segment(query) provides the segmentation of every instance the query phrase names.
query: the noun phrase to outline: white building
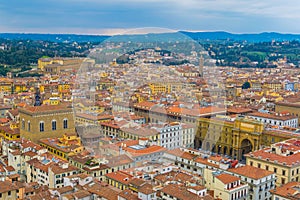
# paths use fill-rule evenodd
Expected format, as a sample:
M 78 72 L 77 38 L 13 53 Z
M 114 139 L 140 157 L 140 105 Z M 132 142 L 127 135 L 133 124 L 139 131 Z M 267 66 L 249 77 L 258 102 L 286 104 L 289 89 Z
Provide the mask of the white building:
M 241 182 L 246 183 L 249 185 L 249 199 L 252 200 L 259 200 L 270 199 L 271 195 L 270 190 L 274 189 L 275 187 L 276 180 L 276 176 L 274 172 L 271 172 L 267 170 L 255 167 L 249 165 L 243 166 L 235 168 L 231 168 L 224 172 L 232 174 L 231 175 L 235 176 L 240 177 L 241 181 Z
M 153 129 L 154 129 L 159 132 L 158 145 L 168 149 L 174 149 L 182 147 L 193 147 L 195 132 L 195 127 L 191 125 L 177 122 L 170 122 L 172 123 L 164 124 L 159 124 L 151 125 Z
M 48 158 L 44 156 L 40 156 L 31 160 L 27 161 L 25 165 L 26 167 L 26 174 L 27 182 L 36 182 L 40 185 L 45 185 L 49 187 L 50 188 L 59 188 L 64 186 L 64 177 L 65 177 L 79 173 L 79 169 L 73 166 L 69 165 L 69 163 L 64 161 L 60 161 L 53 157 L 51 159 L 49 154 Z
M 284 114 L 280 113 L 273 114 L 257 112 L 253 112 L 255 113 L 250 113 L 248 116 L 259 121 L 263 122 L 263 123 L 281 127 L 286 126 L 294 128 L 297 128 L 298 126 L 298 118 L 297 116 L 293 116 L 288 113 Z
M 165 124 L 161 126 L 152 127 L 155 129 L 160 133 L 159 136 L 159 145 L 165 148 L 169 149 L 173 149 L 181 147 L 183 144 L 183 133 L 181 124 L 176 122 L 172 122 L 174 123 L 166 124 Z

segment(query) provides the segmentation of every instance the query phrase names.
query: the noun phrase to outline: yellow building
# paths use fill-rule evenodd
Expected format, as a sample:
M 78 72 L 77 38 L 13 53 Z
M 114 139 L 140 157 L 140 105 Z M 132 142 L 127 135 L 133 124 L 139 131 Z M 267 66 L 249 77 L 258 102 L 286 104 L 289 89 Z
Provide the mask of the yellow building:
M 158 83 L 153 83 L 149 84 L 149 86 L 151 90 L 151 94 L 155 95 L 161 93 L 170 93 L 175 91 L 179 91 L 182 90 L 183 86 L 183 84 L 182 83 L 174 82 L 156 82 Z
M 13 83 L 12 79 L 4 78 L 0 78 L 0 93 L 7 94 L 12 94 L 13 84 Z
M 300 143 L 300 139 L 290 139 L 285 141 L 277 143 L 271 145 L 271 147 L 252 152 L 246 155 L 246 164 L 252 166 L 267 170 L 275 173 L 277 177 L 276 185 L 278 186 L 283 185 L 289 182 L 296 181 L 300 181 L 300 154 L 298 151 Z
M 42 93 L 46 92 L 45 91 L 45 86 L 41 84 L 39 87 L 39 91 Z
M 233 157 L 239 160 L 243 158 L 243 154 L 256 150 L 260 148 L 260 138 L 263 131 L 263 123 L 258 121 L 246 118 L 240 117 L 235 120 L 234 122 L 216 118 L 211 119 L 203 118 L 198 119 L 198 129 L 196 133 L 195 140 L 195 147 L 196 149 L 200 148 L 221 154 L 225 154 Z
M 59 97 L 51 97 L 48 99 L 43 101 L 43 104 L 48 105 L 59 105 L 60 103 L 61 102 Z
M 51 58 L 41 58 L 39 59 L 38 60 L 38 69 L 39 69 L 43 71 L 45 66 L 51 64 L 53 63 L 51 62 L 53 62 Z
M 262 122 L 258 121 L 245 117 L 238 117 L 233 121 L 229 121 L 225 119 L 219 118 L 200 118 L 198 121 L 198 129 L 195 136 L 195 142 L 194 144 L 196 149 L 200 148 L 204 150 L 208 150 L 220 154 L 228 155 L 240 160 L 244 158 L 243 154 L 249 153 L 249 152 L 257 150 L 263 147 L 270 146 L 271 144 L 295 137 L 295 133 L 293 131 L 283 130 L 264 130 L 264 125 Z
M 62 83 L 59 83 L 58 88 L 58 92 L 61 93 L 65 93 L 67 91 L 71 92 L 70 91 L 70 84 L 66 82 Z
M 7 200 L 12 200 L 21 199 L 18 196 L 19 188 L 18 186 L 14 184 L 10 181 L 6 180 L 7 181 L 0 182 L 1 186 L 0 187 L 0 199 Z
M 275 82 L 267 82 L 263 83 L 263 86 L 261 87 L 265 88 L 277 91 L 281 90 L 283 87 L 283 86 L 281 82 L 277 82 L 273 81 Z
M 118 172 L 112 172 L 105 175 L 106 179 L 106 182 L 111 185 L 119 189 L 124 190 L 128 188 L 131 180 L 133 179 L 133 176 L 125 172 L 121 171 L 116 171 Z
M 11 123 L 11 124 L 3 126 L 0 126 L 0 135 L 3 139 L 8 140 L 16 140 L 20 139 L 20 132 L 19 127 L 17 123 Z
M 29 89 L 25 83 L 14 83 L 13 87 L 14 93 L 16 93 L 25 92 L 29 90 Z
M 57 137 L 58 138 L 63 136 L 63 134 L 74 133 L 75 131 L 75 126 L 73 116 L 73 109 L 67 104 L 61 104 L 57 105 L 47 105 L 24 107 L 19 110 L 20 116 L 20 136 L 32 140 L 33 142 L 37 142 L 41 139 L 46 138 L 53 138 Z
M 84 146 L 82 146 L 80 138 L 75 133 L 73 134 L 64 134 L 63 137 L 59 138 L 52 138 L 40 139 L 40 144 L 41 146 L 46 148 L 51 153 L 63 159 L 68 159 L 69 157 L 82 152 L 85 149 Z
M 53 74 L 59 73 L 63 70 L 78 70 L 80 67 L 84 59 L 85 58 L 75 58 L 59 57 L 56 57 L 52 58 L 40 58 L 38 61 L 38 69 L 41 69 L 39 70 L 44 71 L 50 73 L 55 73 Z

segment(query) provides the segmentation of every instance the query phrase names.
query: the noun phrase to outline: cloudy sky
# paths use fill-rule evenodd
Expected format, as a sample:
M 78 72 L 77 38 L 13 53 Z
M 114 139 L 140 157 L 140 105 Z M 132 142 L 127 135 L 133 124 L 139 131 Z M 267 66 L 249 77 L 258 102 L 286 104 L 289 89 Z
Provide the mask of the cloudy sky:
M 152 0 L 2 0 L 0 3 L 0 32 L 25 32 L 48 33 L 76 33 L 99 34 L 112 34 L 121 32 L 131 28 L 154 27 L 159 27 L 177 30 L 213 31 L 219 30 L 237 33 L 269 32 L 273 31 L 287 33 L 300 33 L 300 27 L 298 23 L 300 20 L 300 1 L 298 0 L 215 0 Z

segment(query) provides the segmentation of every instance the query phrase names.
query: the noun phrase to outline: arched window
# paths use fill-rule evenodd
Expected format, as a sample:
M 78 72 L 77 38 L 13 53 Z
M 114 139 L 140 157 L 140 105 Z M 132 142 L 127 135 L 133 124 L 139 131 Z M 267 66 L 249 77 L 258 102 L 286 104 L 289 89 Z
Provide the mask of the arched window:
M 31 125 L 29 120 L 28 122 L 28 131 L 32 130 L 31 129 Z
M 64 119 L 63 122 L 63 128 L 66 129 L 68 128 L 68 119 Z
M 24 131 L 25 127 L 25 121 L 26 120 L 22 119 L 22 128 Z
M 52 120 L 52 130 L 56 130 L 56 120 Z
M 42 120 L 39 124 L 40 128 L 40 132 L 44 132 L 44 122 Z

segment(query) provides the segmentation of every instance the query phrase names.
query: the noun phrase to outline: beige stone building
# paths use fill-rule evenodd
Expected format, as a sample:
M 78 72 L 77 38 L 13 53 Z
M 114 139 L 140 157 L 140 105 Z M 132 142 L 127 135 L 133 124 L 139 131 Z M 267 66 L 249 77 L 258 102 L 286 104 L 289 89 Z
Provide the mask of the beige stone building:
M 292 103 L 284 102 L 278 102 L 277 104 L 276 102 L 275 108 L 275 112 L 287 112 L 291 113 L 291 115 L 298 117 L 298 125 L 300 125 L 300 106 L 299 102 Z
M 246 155 L 246 164 L 252 166 L 267 170 L 275 173 L 277 177 L 276 185 L 278 186 L 283 185 L 289 182 L 294 181 L 300 181 L 300 152 L 299 154 L 300 146 L 300 139 L 290 139 L 285 141 L 273 144 L 269 148 L 265 148 L 254 152 L 252 152 Z
M 248 199 L 249 193 L 249 188 L 248 184 L 242 184 L 240 178 L 226 173 L 215 171 L 209 169 L 205 169 L 204 176 L 204 178 L 206 182 L 205 186 L 206 186 L 208 190 L 213 190 L 214 192 L 214 197 L 215 199 L 234 200 L 239 199 L 244 200 Z
M 5 182 L 0 182 L 1 186 L 0 187 L 0 199 L 7 200 L 13 200 L 18 199 L 18 192 L 19 186 L 18 188 L 15 184 L 11 184 L 13 183 L 9 181 L 3 181 Z
M 73 110 L 69 105 L 65 104 L 61 104 L 59 105 L 50 105 L 32 106 L 23 108 L 19 110 L 20 114 L 20 136 L 29 139 L 36 143 L 41 139 L 46 138 L 61 137 L 67 133 L 75 133 L 75 126 L 73 116 Z

